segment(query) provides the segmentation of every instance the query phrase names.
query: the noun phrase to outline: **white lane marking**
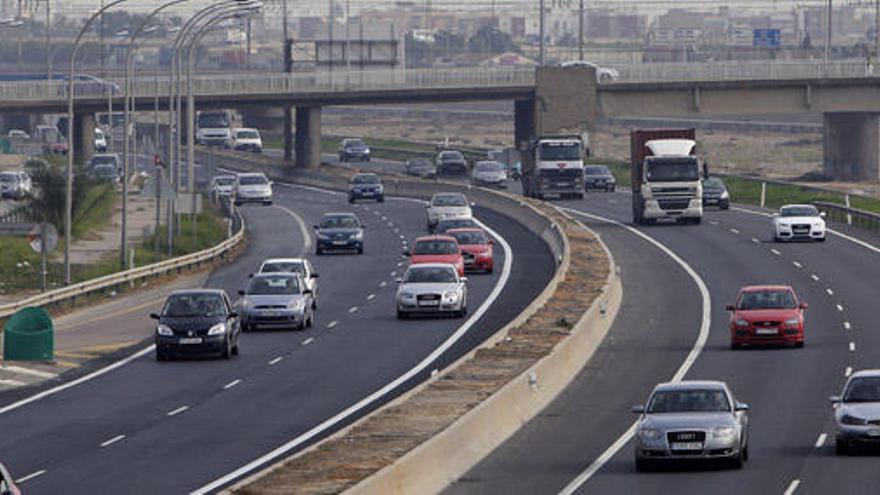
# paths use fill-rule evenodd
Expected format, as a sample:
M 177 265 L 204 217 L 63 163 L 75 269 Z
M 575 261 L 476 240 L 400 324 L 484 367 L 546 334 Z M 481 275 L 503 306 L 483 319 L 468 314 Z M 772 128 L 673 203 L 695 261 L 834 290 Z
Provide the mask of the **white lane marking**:
M 336 321 L 331 321 L 327 326 L 328 329 L 331 329 L 337 326 L 338 324 L 338 322 Z
M 476 311 L 434 350 L 415 366 L 389 383 L 306 432 L 252 461 L 229 473 L 193 491 L 191 495 L 202 495 L 212 492 L 234 480 L 239 478 L 261 466 L 282 456 L 347 419 L 361 410 L 382 398 L 423 371 L 459 341 L 488 310 L 500 296 L 510 277 L 514 254 L 508 242 L 490 227 L 477 220 L 478 224 L 501 245 L 504 252 L 503 266 L 498 280 L 490 293 Z
M 41 476 L 47 472 L 46 470 L 40 470 L 27 475 L 15 480 L 15 483 L 20 484 L 26 483 L 26 482 Z
M 811 274 L 811 278 L 815 281 L 819 281 L 820 280 L 819 276 L 815 274 Z
M 756 244 L 760 244 L 761 241 L 758 239 L 753 237 L 751 240 L 752 243 Z
M 729 231 L 733 234 L 737 235 L 741 233 L 740 232 L 738 229 L 734 228 L 730 228 Z
M 847 321 L 848 322 L 843 322 L 843 326 L 845 330 L 850 330 L 851 328 L 851 323 Z
M 314 342 L 315 339 L 311 337 L 306 339 L 301 343 L 302 346 L 306 346 Z
M 150 345 L 137 352 L 106 367 L 77 379 L 42 392 L 4 407 L 0 409 L 0 414 L 4 414 L 28 404 L 39 400 L 80 384 L 94 379 L 129 363 L 153 351 L 156 346 Z
M 383 216 L 381 217 L 382 221 L 388 221 L 388 217 L 387 216 Z
M 769 250 L 775 255 L 780 256 L 781 254 L 782 253 L 778 250 L 774 248 L 774 249 Z
M 389 228 L 393 228 L 394 226 L 393 222 L 388 222 L 388 226 Z
M 276 364 L 280 362 L 284 358 L 279 356 L 271 360 L 268 364 L 271 366 Z
M 393 277 L 395 277 L 397 272 L 396 271 L 392 271 L 391 273 L 390 271 L 390 276 Z
M 370 301 L 374 299 L 375 299 L 376 295 L 372 293 L 367 296 L 367 300 Z
M 400 232 L 400 228 L 395 227 L 394 229 L 394 233 L 398 233 Z
M 189 410 L 189 406 L 185 405 L 168 412 L 166 416 L 172 417 L 182 413 L 188 410 Z M 228 387 L 223 387 L 226 388 Z
M 720 223 L 717 221 L 713 221 L 715 220 L 711 221 L 710 220 L 710 224 L 714 226 L 716 226 Z
M 702 300 L 702 316 L 698 335 L 688 355 L 672 378 L 673 383 L 682 380 L 701 353 L 706 343 L 710 331 L 711 315 L 711 296 L 707 287 L 702 279 L 692 267 L 665 245 L 644 233 L 630 226 L 617 221 L 575 210 L 565 208 L 568 212 L 588 218 L 605 222 L 623 228 L 653 245 L 672 259 L 688 274 L 698 287 Z M 634 434 L 638 422 L 633 422 L 627 430 L 610 446 L 582 472 L 560 491 L 560 495 L 570 495 L 574 493 L 596 473 L 628 443 Z
M 399 237 L 401 240 L 405 239 L 405 236 L 401 234 L 400 233 Z
M 311 233 L 308 229 L 306 224 L 302 217 L 289 208 L 278 205 L 273 205 L 273 207 L 286 213 L 292 217 L 297 223 L 300 229 L 303 239 L 303 243 L 300 252 L 300 258 L 309 251 L 312 245 Z
M 848 366 L 845 370 L 844 375 L 845 377 L 849 377 L 852 373 L 853 372 L 853 368 L 850 366 Z
M 379 285 L 380 288 L 383 288 L 387 286 L 387 282 L 386 281 L 382 281 Z
M 790 482 L 783 495 L 793 495 L 799 486 L 801 482 L 799 479 L 795 479 Z
M 6 365 L 2 367 L 3 370 L 15 373 L 20 374 L 28 375 L 48 379 L 55 378 L 57 375 L 53 373 L 30 369 L 28 368 L 11 365 Z
M 836 308 L 839 312 L 843 312 L 844 310 L 843 306 L 841 304 L 837 304 L 836 307 Z
M 398 262 L 397 265 L 399 267 L 403 266 L 404 262 Z
M 351 307 L 348 312 L 351 314 L 352 313 L 356 313 L 354 312 L 358 311 L 358 307 L 356 306 L 352 307 Z
M 832 289 L 828 288 L 827 287 L 826 292 L 829 296 L 833 296 L 834 295 L 834 291 Z
M 100 447 L 104 448 L 124 439 L 126 435 L 118 435 L 100 444 Z
M 241 379 L 237 379 L 230 382 L 223 386 L 223 390 L 227 390 L 241 383 L 242 381 Z
M 854 341 L 850 341 L 852 342 L 849 342 L 849 351 L 851 352 L 855 352 L 856 348 L 855 342 Z
M 792 261 L 793 265 L 797 268 L 801 268 L 804 266 L 798 261 Z
M 821 448 L 824 445 L 827 438 L 827 434 L 825 433 L 821 433 L 818 438 L 814 445 L 816 449 L 817 448 Z

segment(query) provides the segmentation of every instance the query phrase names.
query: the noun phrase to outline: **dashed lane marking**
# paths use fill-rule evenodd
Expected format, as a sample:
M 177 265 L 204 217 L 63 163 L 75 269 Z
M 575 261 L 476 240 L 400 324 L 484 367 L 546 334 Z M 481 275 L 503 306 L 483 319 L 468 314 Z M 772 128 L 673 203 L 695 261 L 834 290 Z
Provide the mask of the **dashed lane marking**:
M 819 276 L 815 274 L 811 274 L 811 278 L 815 281 L 819 281 L 820 280 Z
M 851 328 L 851 323 L 847 321 L 848 322 L 843 322 L 843 326 L 845 330 L 850 330 Z
M 815 448 L 820 448 L 824 445 L 827 438 L 827 434 L 825 433 L 821 433 L 818 438 L 815 444 Z
M 237 379 L 230 382 L 223 386 L 223 390 L 227 390 L 241 383 L 242 381 L 241 379 Z
M 304 340 L 301 345 L 304 346 L 306 346 L 312 343 L 316 339 L 312 338 L 308 338 Z
M 781 252 L 779 250 L 775 249 L 771 249 L 771 253 L 773 253 L 775 255 L 780 256 L 781 254 Z
M 188 410 L 189 406 L 185 405 L 168 412 L 166 416 L 172 417 L 180 414 Z
M 792 261 L 793 265 L 797 268 L 801 268 L 804 266 L 798 261 Z
M 793 495 L 799 486 L 801 482 L 799 479 L 795 479 L 790 482 L 783 495 Z
M 851 376 L 853 369 L 853 368 L 849 366 L 845 369 L 844 376 L 847 377 Z
M 283 357 L 277 357 L 273 359 L 267 363 L 271 366 L 276 364 L 283 360 Z
M 850 343 L 849 341 L 849 351 L 851 352 L 855 352 L 856 348 L 855 342 L 851 341 Z
M 105 448 L 126 438 L 125 435 L 118 435 L 100 444 L 100 447 Z
M 44 470 L 40 470 L 29 474 L 14 481 L 19 484 L 23 484 L 40 476 L 44 475 L 48 471 Z
M 338 322 L 336 321 L 331 321 L 327 326 L 328 329 L 331 329 L 337 326 L 338 324 Z

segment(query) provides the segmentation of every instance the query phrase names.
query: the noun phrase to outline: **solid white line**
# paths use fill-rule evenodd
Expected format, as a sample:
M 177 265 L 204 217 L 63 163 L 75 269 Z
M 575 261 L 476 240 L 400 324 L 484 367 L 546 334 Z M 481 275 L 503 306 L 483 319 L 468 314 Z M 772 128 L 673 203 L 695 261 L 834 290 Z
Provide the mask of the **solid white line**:
M 770 249 L 771 253 L 778 256 L 782 254 L 781 253 L 779 250 L 775 249 Z
M 836 309 L 840 312 L 844 311 L 844 309 L 842 305 L 841 304 L 837 304 L 836 307 Z
M 814 281 L 819 281 L 820 279 L 817 274 L 812 274 L 811 277 Z
M 756 238 L 752 238 L 751 241 L 755 244 L 760 244 L 760 240 Z
M 829 296 L 833 296 L 834 295 L 834 291 L 832 289 L 828 288 L 827 287 L 826 292 Z
M 358 311 L 358 307 L 356 306 L 352 307 L 351 307 L 348 312 L 351 314 L 352 313 L 356 313 L 354 312 Z
M 237 379 L 230 382 L 223 386 L 223 390 L 227 390 L 241 383 L 242 381 L 241 379 Z
M 851 352 L 855 352 L 856 349 L 855 342 L 851 341 L 850 343 L 849 341 L 849 351 Z
M 852 373 L 853 372 L 853 368 L 848 366 L 845 370 L 844 375 L 845 377 L 849 377 Z
M 312 343 L 316 339 L 312 338 L 308 338 L 303 341 L 301 345 L 304 346 L 306 346 Z
M 273 207 L 283 211 L 295 219 L 300 229 L 303 241 L 299 256 L 301 257 L 310 251 L 312 243 L 311 235 L 303 218 L 292 210 L 286 207 L 278 205 L 273 205 Z
M 509 243 L 496 232 L 481 222 L 477 221 L 480 226 L 501 245 L 504 252 L 504 260 L 501 274 L 493 289 L 476 311 L 434 350 L 415 366 L 394 380 L 386 384 L 377 390 L 306 432 L 258 458 L 192 492 L 193 495 L 199 495 L 212 492 L 223 486 L 284 455 L 328 430 L 382 398 L 426 369 L 458 342 L 489 309 L 500 296 L 509 279 L 514 255 Z
M 328 329 L 331 329 L 337 326 L 338 324 L 338 322 L 336 321 L 331 321 L 327 326 Z
M 26 483 L 26 482 L 38 477 L 41 476 L 47 472 L 46 470 L 40 470 L 15 480 L 15 483 L 21 484 Z
M 125 438 L 125 435 L 117 435 L 117 436 L 110 439 L 100 444 L 100 447 L 104 448 L 105 447 L 109 446 Z
M 376 295 L 373 293 L 372 293 L 367 296 L 367 300 L 370 301 L 374 299 L 375 299 Z
M 796 479 L 791 481 L 791 482 L 785 490 L 783 495 L 793 495 L 799 486 L 801 482 L 799 479 Z
M 717 221 L 713 221 L 715 220 L 711 221 L 710 220 L 710 224 L 714 226 L 716 226 L 720 223 Z
M 702 300 L 702 316 L 698 335 L 691 350 L 672 378 L 673 382 L 681 381 L 688 372 L 704 348 L 710 331 L 711 315 L 711 295 L 703 280 L 692 267 L 665 245 L 644 233 L 630 226 L 617 221 L 571 209 L 564 209 L 568 212 L 588 218 L 606 222 L 623 228 L 653 245 L 675 261 L 690 277 L 698 287 Z M 582 472 L 561 491 L 559 495 L 569 495 L 574 493 L 608 462 L 619 450 L 629 442 L 635 431 L 638 422 L 633 422 L 629 428 L 609 447 Z
M 820 448 L 824 445 L 827 438 L 827 434 L 825 433 L 821 433 L 818 438 L 815 444 L 815 448 Z
M 168 412 L 166 416 L 172 417 L 184 412 L 188 410 L 190 406 L 183 405 L 185 406 L 178 407 L 178 408 Z
M 793 265 L 797 268 L 801 268 L 804 266 L 798 261 L 792 261 Z
M 273 359 L 267 363 L 271 366 L 276 364 L 282 360 L 284 358 L 282 357 L 277 357 Z
M 48 379 L 55 378 L 57 374 L 37 370 L 11 365 L 3 365 L 0 369 L 14 373 L 28 375 Z
M 850 330 L 851 328 L 851 323 L 849 322 L 843 322 L 843 326 L 845 330 Z
M 729 231 L 734 234 L 736 235 L 740 234 L 740 231 L 738 229 L 734 228 L 730 228 Z

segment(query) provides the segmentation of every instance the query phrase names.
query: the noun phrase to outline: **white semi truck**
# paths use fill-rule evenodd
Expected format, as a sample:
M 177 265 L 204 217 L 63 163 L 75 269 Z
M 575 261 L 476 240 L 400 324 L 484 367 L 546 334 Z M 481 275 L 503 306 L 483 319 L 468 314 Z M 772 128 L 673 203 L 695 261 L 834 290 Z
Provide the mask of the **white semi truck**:
M 583 159 L 588 153 L 584 140 L 581 136 L 573 135 L 549 135 L 541 137 L 534 141 L 530 147 L 530 160 L 524 161 L 522 175 L 522 183 L 524 195 L 540 199 L 551 197 L 569 197 L 584 198 L 584 164 Z
M 649 224 L 661 219 L 672 219 L 682 223 L 700 223 L 703 215 L 702 200 L 701 163 L 696 154 L 695 129 L 661 129 L 659 130 L 632 130 L 631 135 L 631 171 L 633 224 Z

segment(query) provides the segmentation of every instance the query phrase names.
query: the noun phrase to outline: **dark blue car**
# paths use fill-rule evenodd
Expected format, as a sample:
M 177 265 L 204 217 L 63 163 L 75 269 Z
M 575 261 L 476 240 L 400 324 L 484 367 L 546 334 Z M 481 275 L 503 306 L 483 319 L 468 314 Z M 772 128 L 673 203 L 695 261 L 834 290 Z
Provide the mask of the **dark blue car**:
M 352 213 L 328 213 L 323 216 L 319 224 L 314 226 L 317 235 L 316 254 L 321 256 L 327 252 L 344 251 L 352 251 L 362 255 L 364 251 L 364 227 L 356 215 Z

